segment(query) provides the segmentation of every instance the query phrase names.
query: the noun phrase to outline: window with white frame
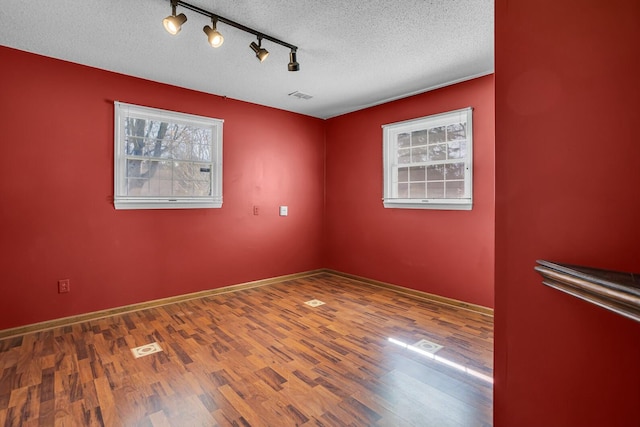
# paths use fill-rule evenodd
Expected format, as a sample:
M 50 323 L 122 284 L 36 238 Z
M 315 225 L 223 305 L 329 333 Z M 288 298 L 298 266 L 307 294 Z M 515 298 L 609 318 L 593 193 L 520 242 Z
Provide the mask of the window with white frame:
M 222 204 L 222 140 L 223 120 L 127 104 L 115 101 L 115 133 L 114 144 L 115 162 L 114 185 L 114 204 L 116 209 L 209 208 L 220 208 Z
M 383 126 L 384 186 L 383 203 L 386 208 L 472 210 L 472 107 Z

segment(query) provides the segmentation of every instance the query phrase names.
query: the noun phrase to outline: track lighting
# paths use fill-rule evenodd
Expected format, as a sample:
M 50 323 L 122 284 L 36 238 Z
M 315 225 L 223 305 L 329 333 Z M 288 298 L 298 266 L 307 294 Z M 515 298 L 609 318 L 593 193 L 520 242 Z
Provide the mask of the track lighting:
M 224 42 L 224 38 L 220 32 L 218 32 L 216 27 L 217 23 L 217 18 L 213 17 L 212 20 L 212 27 L 206 26 L 202 30 L 207 34 L 209 43 L 212 47 L 216 48 L 221 46 Z
M 291 50 L 289 54 L 290 61 L 288 65 L 288 70 L 293 72 L 295 71 L 299 71 L 300 67 L 299 63 L 297 61 L 297 54 L 296 50 L 292 49 Z
M 177 1 L 171 0 L 172 11 L 172 15 L 168 16 L 163 20 L 163 24 L 166 31 L 173 35 L 179 34 L 182 25 L 187 21 L 187 17 L 182 13 L 176 16 Z
M 269 53 L 267 50 L 261 47 L 261 37 L 258 37 L 258 44 L 254 43 L 256 42 L 251 42 L 250 46 L 252 50 L 256 53 L 256 57 L 262 62 L 268 57 Z
M 212 26 L 204 26 L 203 30 L 207 36 L 209 44 L 215 48 L 220 47 L 224 43 L 224 38 L 221 33 L 217 30 L 217 23 L 220 22 L 256 36 L 259 43 L 251 42 L 250 45 L 251 49 L 256 53 L 256 56 L 262 63 L 270 53 L 265 49 L 261 47 L 262 38 L 290 49 L 288 71 L 299 71 L 300 66 L 297 60 L 297 46 L 288 43 L 228 19 L 201 8 L 180 0 L 170 0 L 172 10 L 172 14 L 163 20 L 163 24 L 167 32 L 173 35 L 179 34 L 182 25 L 187 21 L 187 17 L 182 13 L 176 16 L 176 10 L 177 6 L 181 6 L 185 8 L 211 18 L 212 22 Z

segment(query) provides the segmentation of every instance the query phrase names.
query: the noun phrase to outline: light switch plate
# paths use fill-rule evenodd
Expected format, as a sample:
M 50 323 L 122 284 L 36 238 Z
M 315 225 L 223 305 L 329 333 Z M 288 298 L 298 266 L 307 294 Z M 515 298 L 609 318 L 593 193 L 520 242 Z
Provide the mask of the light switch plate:
M 280 206 L 279 208 L 279 212 L 280 216 L 288 216 L 288 206 Z

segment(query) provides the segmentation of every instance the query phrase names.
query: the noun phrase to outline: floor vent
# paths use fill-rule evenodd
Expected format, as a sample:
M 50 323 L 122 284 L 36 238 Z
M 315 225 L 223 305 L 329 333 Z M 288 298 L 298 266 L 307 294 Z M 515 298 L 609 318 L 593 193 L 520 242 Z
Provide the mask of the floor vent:
M 325 303 L 319 300 L 315 299 L 305 302 L 306 305 L 313 307 L 317 307 L 321 305 L 324 305 Z
M 157 342 L 154 342 L 149 344 L 138 347 L 131 349 L 132 352 L 135 358 L 138 358 L 152 354 L 163 351 Z
M 412 346 L 428 353 L 434 354 L 438 351 L 443 348 L 443 346 L 429 341 L 425 339 L 423 339 L 413 344 L 412 345 Z

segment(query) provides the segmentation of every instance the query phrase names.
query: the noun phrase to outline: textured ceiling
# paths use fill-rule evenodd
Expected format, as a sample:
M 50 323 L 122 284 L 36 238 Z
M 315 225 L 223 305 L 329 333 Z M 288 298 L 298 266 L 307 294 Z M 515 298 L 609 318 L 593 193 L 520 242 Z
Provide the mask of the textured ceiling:
M 223 46 L 215 50 L 209 46 L 202 28 L 211 23 L 208 18 L 178 6 L 189 19 L 176 37 L 165 32 L 161 20 L 171 13 L 169 0 L 3 0 L 0 10 L 0 44 L 6 46 L 112 71 L 321 118 L 331 117 L 409 95 L 493 72 L 493 0 L 262 0 L 186 0 L 190 3 L 299 47 L 298 52 L 299 72 L 287 72 L 289 49 L 265 40 L 262 45 L 271 52 L 265 63 L 260 63 L 248 46 L 255 36 L 220 23 L 217 29 L 226 37 Z M 313 99 L 305 100 L 289 96 L 294 90 L 312 95 Z

